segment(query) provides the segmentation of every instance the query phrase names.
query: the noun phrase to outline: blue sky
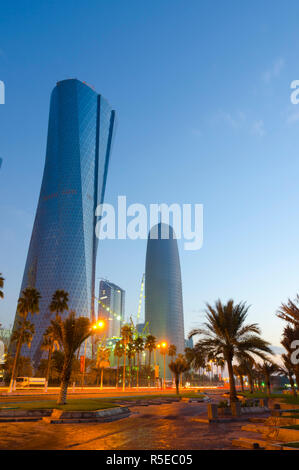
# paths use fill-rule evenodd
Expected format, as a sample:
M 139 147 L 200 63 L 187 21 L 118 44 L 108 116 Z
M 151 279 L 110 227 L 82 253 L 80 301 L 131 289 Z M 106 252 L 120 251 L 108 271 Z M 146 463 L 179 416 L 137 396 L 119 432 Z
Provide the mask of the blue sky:
M 274 316 L 279 304 L 299 291 L 298 153 L 299 107 L 290 103 L 290 82 L 299 78 L 299 4 L 295 1 L 258 1 L 140 0 L 32 1 L 2 1 L 0 15 L 0 79 L 6 84 L 6 104 L 0 106 L 0 156 L 3 160 L 0 176 L 0 269 L 6 279 L 5 300 L 0 302 L 0 321 L 6 325 L 12 323 L 19 291 L 41 183 L 45 154 L 50 92 L 58 80 L 75 77 L 93 85 L 97 91 L 105 96 L 117 111 L 118 125 L 108 178 L 106 202 L 115 203 L 117 195 L 126 195 L 129 203 L 202 203 L 204 207 L 204 245 L 198 252 L 185 251 L 180 243 L 186 333 L 202 321 L 204 303 L 220 299 L 247 300 L 251 306 L 249 319 L 260 323 L 265 338 L 278 346 L 283 323 Z M 105 276 L 126 290 L 126 314 L 136 315 L 141 277 L 144 270 L 146 241 L 102 241 L 99 247 L 97 277 Z

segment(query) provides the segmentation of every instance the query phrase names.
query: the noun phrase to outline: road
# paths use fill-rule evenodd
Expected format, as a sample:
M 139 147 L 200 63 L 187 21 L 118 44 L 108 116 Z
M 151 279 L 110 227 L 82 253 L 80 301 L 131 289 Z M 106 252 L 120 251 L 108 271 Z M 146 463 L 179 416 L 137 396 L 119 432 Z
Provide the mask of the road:
M 103 389 L 92 387 L 77 387 L 73 393 L 71 386 L 68 390 L 68 398 L 72 398 L 76 399 L 83 398 L 101 398 L 124 397 L 142 395 L 160 395 L 164 393 L 167 395 L 172 394 L 175 396 L 175 389 L 166 389 L 165 392 L 163 390 L 151 388 L 127 389 L 123 392 L 121 389 L 109 388 L 108 387 Z M 18 390 L 12 394 L 8 394 L 3 388 L 0 393 L 0 404 L 6 404 L 27 401 L 35 401 L 54 399 L 58 397 L 59 391 L 59 387 L 51 387 L 46 394 L 41 390 L 39 391 L 35 389 L 23 390 Z M 194 392 L 194 389 L 182 389 L 182 393 Z M 222 394 L 225 390 L 215 390 L 208 393 L 213 393 Z
M 241 421 L 222 424 L 206 424 L 192 421 L 193 417 L 200 416 L 206 412 L 206 404 L 179 402 L 170 404 L 158 405 L 153 405 L 146 407 L 136 406 L 131 408 L 132 413 L 129 417 L 116 421 L 105 423 L 73 424 L 46 424 L 42 422 L 22 423 L 0 423 L 0 449 L 20 450 L 70 450 L 74 449 L 81 450 L 146 450 L 163 449 L 167 450 L 220 449 L 232 449 L 231 441 L 240 435 L 240 428 L 245 422 Z M 247 433 L 248 437 L 252 437 L 252 433 Z M 244 438 L 246 433 L 242 432 Z

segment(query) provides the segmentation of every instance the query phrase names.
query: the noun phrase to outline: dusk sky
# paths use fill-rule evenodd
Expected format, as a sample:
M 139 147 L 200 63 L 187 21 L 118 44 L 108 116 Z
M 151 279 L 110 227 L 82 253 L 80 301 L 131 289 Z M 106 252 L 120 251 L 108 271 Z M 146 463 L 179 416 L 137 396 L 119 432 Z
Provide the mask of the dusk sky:
M 202 322 L 205 302 L 214 302 L 217 298 L 245 300 L 250 304 L 249 320 L 260 324 L 264 338 L 279 346 L 283 323 L 274 315 L 280 304 L 299 292 L 299 183 L 299 106 L 290 103 L 291 82 L 299 78 L 299 1 L 257 1 L 150 0 L 26 1 L 11 1 L 0 3 L 0 79 L 6 83 L 5 105 L 0 105 L 0 156 L 3 160 L 0 172 L 0 270 L 5 278 L 5 299 L 0 302 L 0 321 L 5 327 L 13 323 L 41 184 L 45 156 L 50 94 L 58 80 L 77 78 L 90 84 L 107 99 L 116 111 L 118 123 L 107 181 L 106 201 L 115 204 L 119 195 L 126 195 L 128 203 L 201 203 L 204 207 L 204 242 L 200 251 L 184 251 L 183 241 L 179 241 L 183 287 L 185 334 Z M 99 242 L 96 293 L 100 277 L 106 277 L 126 290 L 126 315 L 136 318 L 141 280 L 145 264 L 146 240 L 111 240 Z

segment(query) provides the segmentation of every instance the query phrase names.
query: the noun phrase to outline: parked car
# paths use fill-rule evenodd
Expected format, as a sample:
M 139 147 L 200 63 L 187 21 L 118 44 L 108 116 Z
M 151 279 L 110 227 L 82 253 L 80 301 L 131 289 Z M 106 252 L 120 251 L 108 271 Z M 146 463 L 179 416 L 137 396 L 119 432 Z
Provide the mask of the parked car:
M 19 377 L 16 379 L 16 383 L 17 387 L 26 388 L 24 387 L 37 386 L 45 386 L 46 379 L 45 378 L 29 377 Z

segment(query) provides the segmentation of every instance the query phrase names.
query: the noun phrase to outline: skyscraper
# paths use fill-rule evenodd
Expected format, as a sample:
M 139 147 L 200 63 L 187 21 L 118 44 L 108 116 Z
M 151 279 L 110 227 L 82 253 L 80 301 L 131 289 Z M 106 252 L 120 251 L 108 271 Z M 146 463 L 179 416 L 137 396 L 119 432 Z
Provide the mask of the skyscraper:
M 69 309 L 75 310 L 78 315 L 94 317 L 94 293 L 96 256 L 98 240 L 95 235 L 96 218 L 95 213 L 96 206 L 103 202 L 112 140 L 115 123 L 115 113 L 104 98 L 96 93 L 89 85 L 76 79 L 69 79 L 58 82 L 51 95 L 46 155 L 43 179 L 23 278 L 21 291 L 27 287 L 34 287 L 41 293 L 40 313 L 31 318 L 36 327 L 31 349 L 22 351 L 32 358 L 36 366 L 41 356 L 40 347 L 43 333 L 50 322 L 49 304 L 55 289 L 63 289 L 69 293 Z
M 107 328 L 105 334 L 108 338 L 120 336 L 121 322 L 124 318 L 125 298 L 125 291 L 118 286 L 106 280 L 101 280 L 99 290 L 99 298 L 98 317 L 107 319 Z
M 184 325 L 181 276 L 180 263 L 177 242 L 172 227 L 160 222 L 151 229 L 148 237 L 146 259 L 145 286 L 145 322 L 149 322 L 149 329 L 152 335 L 156 337 L 158 341 L 166 340 L 168 345 L 173 344 L 177 347 L 177 353 L 183 353 L 184 349 Z M 163 376 L 163 360 L 157 352 L 157 361 L 160 366 L 160 376 Z M 167 378 L 171 375 L 167 366 L 166 374 Z M 168 238 L 164 238 L 164 234 L 168 233 L 169 229 L 169 234 Z

